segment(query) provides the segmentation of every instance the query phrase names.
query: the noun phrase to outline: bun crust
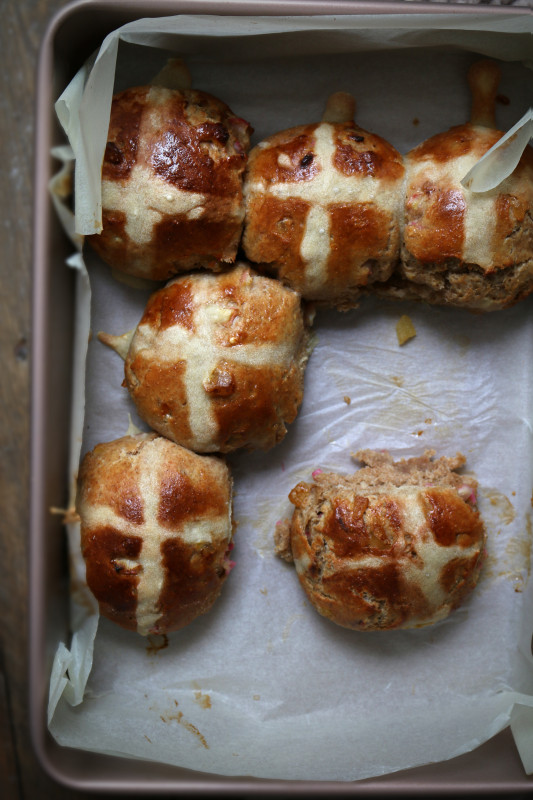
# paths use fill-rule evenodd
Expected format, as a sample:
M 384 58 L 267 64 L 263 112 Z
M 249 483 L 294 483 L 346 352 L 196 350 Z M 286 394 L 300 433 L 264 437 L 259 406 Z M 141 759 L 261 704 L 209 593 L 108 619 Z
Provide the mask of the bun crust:
M 467 307 L 482 310 L 493 310 L 509 306 L 526 297 L 533 289 L 533 148 L 527 147 L 515 171 L 494 190 L 477 194 L 462 186 L 461 181 L 470 168 L 504 135 L 501 131 L 468 123 L 433 137 L 412 150 L 407 156 L 407 187 L 400 277 L 408 282 L 406 297 L 418 297 L 433 303 Z
M 108 138 L 102 170 L 102 233 L 86 237 L 102 259 L 119 271 L 147 279 L 162 280 L 195 267 L 220 268 L 220 262 L 234 262 L 242 230 L 244 212 L 242 185 L 251 128 L 220 100 L 203 92 L 150 86 L 129 89 L 113 97 Z
M 299 483 L 288 496 L 295 508 L 290 524 L 277 533 L 277 554 L 294 560 L 300 582 L 316 611 L 339 625 L 357 630 L 376 630 L 419 627 L 434 623 L 444 618 L 463 601 L 477 583 L 484 553 L 485 535 L 482 520 L 473 505 L 475 482 L 453 472 L 465 459 L 441 459 L 432 463 L 430 452 L 421 458 L 394 463 L 388 454 L 363 451 L 357 457 L 372 464 L 350 477 L 327 473 L 317 474 L 314 483 Z
M 245 180 L 246 215 L 243 246 L 248 259 L 270 270 L 285 283 L 300 292 L 304 298 L 344 308 L 354 305 L 362 287 L 390 276 L 399 259 L 400 237 L 399 222 L 403 191 L 404 166 L 402 156 L 385 140 L 360 128 L 353 122 L 323 122 L 286 130 L 269 137 L 251 150 Z
M 199 273 L 177 278 L 151 297 L 131 342 L 125 363 L 125 383 L 141 417 L 155 430 L 174 441 L 197 452 L 228 452 L 240 447 L 268 449 L 285 437 L 286 425 L 294 420 L 302 400 L 305 368 L 310 351 L 309 336 L 299 295 L 272 279 L 258 275 L 244 265 L 240 264 L 224 274 Z
M 144 635 L 178 630 L 209 610 L 219 594 L 232 564 L 228 558 L 233 532 L 231 499 L 232 485 L 227 465 L 219 458 L 196 455 L 154 433 L 128 436 L 97 446 L 83 458 L 78 481 L 77 508 L 81 521 L 81 543 L 88 585 L 98 601 L 101 614 L 123 627 Z

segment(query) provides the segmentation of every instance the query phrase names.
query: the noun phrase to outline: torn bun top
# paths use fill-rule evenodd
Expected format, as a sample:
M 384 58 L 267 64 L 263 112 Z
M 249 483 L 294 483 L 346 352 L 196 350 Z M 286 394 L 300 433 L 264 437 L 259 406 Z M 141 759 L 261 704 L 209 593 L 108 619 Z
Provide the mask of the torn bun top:
M 339 625 L 358 630 L 377 630 L 420 627 L 442 620 L 465 599 L 477 583 L 484 554 L 485 540 L 484 525 L 475 506 L 476 483 L 471 477 L 458 475 L 456 471 L 464 462 L 464 457 L 433 459 L 431 450 L 422 457 L 394 462 L 388 453 L 361 451 L 356 457 L 368 465 L 351 476 L 314 472 L 314 483 L 299 483 L 288 496 L 295 507 L 290 524 L 279 525 L 276 544 L 278 555 L 294 562 L 302 586 L 317 611 Z
M 101 614 L 123 627 L 141 634 L 166 633 L 180 629 L 211 608 L 232 566 L 228 556 L 232 546 L 232 484 L 228 468 L 220 458 L 194 454 L 154 433 L 129 436 L 98 445 L 84 457 L 80 468 L 76 507 L 81 520 L 81 543 L 88 585 L 98 601 Z
M 276 280 L 258 275 L 246 265 L 240 263 L 226 273 L 193 273 L 175 279 L 151 297 L 131 341 L 125 362 L 125 383 L 141 417 L 157 432 L 197 452 L 228 452 L 238 448 L 269 449 L 286 435 L 286 424 L 294 420 L 302 400 L 305 368 L 310 352 L 309 329 L 299 295 Z
M 143 86 L 125 90 L 113 97 L 107 145 L 102 170 L 102 232 L 86 238 L 104 261 L 119 271 L 145 279 L 162 280 L 195 267 L 219 269 L 221 262 L 232 263 L 235 259 L 243 225 L 244 212 L 242 185 L 251 129 L 247 122 L 237 117 L 224 102 L 206 93 L 189 89 L 169 89 L 162 86 Z
M 356 303 L 364 286 L 389 277 L 398 260 L 400 244 L 400 213 L 403 196 L 404 165 L 402 157 L 393 146 L 377 135 L 361 129 L 353 120 L 354 102 L 350 95 L 338 93 L 330 98 L 321 123 L 298 126 L 272 135 L 251 149 L 245 180 L 246 213 L 243 246 L 247 257 L 301 293 L 304 298 L 346 309 Z

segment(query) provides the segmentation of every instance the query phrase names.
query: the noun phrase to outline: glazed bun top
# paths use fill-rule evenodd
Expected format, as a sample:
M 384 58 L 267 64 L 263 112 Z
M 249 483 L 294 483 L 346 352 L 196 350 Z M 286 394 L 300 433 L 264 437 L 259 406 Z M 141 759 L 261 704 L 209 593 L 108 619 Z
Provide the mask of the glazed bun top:
M 294 421 L 303 396 L 305 367 L 310 353 L 309 328 L 299 295 L 276 280 L 259 275 L 240 262 L 226 273 L 199 272 L 176 278 L 151 297 L 125 354 L 125 383 L 141 417 L 155 430 L 174 441 L 197 452 L 228 452 L 239 448 L 270 449 L 286 435 L 286 424 Z M 113 347 L 117 338 L 100 334 L 101 340 Z
M 385 280 L 391 273 L 399 257 L 400 237 L 400 212 L 403 195 L 404 160 L 393 146 L 377 135 L 361 129 L 353 120 L 355 106 L 352 96 L 338 92 L 330 98 L 321 123 L 298 126 L 272 135 L 251 149 L 245 180 L 246 215 L 243 245 L 247 258 L 269 269 L 284 282 L 301 293 L 304 298 L 342 308 L 352 306 L 359 296 L 361 288 L 377 280 Z
M 483 60 L 474 64 L 468 73 L 472 94 L 471 121 L 434 136 L 418 145 L 406 156 L 407 178 L 402 263 L 404 277 L 410 280 L 412 288 L 431 302 L 489 310 L 508 306 L 527 296 L 533 289 L 533 150 L 527 146 L 514 172 L 495 188 L 487 192 L 475 193 L 461 183 L 469 171 L 504 134 L 495 127 L 494 110 L 500 71 L 495 62 Z
M 87 583 L 99 603 L 101 613 L 121 626 L 144 635 L 178 630 L 209 609 L 217 597 L 231 567 L 228 556 L 233 533 L 232 508 L 232 483 L 227 466 L 220 458 L 197 455 L 153 433 L 125 437 L 98 445 L 83 458 L 78 479 L 77 509 L 81 522 L 81 544 L 86 566 Z
M 237 117 L 224 102 L 206 93 L 189 89 L 170 89 L 163 86 L 144 86 L 125 90 L 113 97 L 107 145 L 102 170 L 103 233 L 86 237 L 105 262 L 118 270 L 145 279 L 163 280 L 194 267 L 220 268 L 220 262 L 234 262 L 241 233 L 244 214 L 242 183 L 251 130 L 249 124 Z

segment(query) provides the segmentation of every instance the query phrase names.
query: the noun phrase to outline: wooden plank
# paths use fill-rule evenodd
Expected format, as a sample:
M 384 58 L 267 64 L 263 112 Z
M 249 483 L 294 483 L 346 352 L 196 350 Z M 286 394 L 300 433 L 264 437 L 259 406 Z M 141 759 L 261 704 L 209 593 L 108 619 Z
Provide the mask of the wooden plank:
M 0 606 L 3 612 L 0 632 L 0 797 L 4 800 L 19 798 L 36 798 L 48 800 L 83 796 L 58 786 L 44 774 L 33 752 L 30 739 L 27 693 L 27 540 L 29 493 L 29 414 L 30 374 L 32 201 L 34 110 L 34 78 L 39 45 L 48 20 L 66 2 L 59 0 L 2 0 L 0 34 L 0 170 L 3 190 L 0 195 L 0 353 L 2 368 L 0 383 L 0 503 L 0 562 L 2 566 L 0 585 Z
M 12 718 L 10 710 L 9 694 L 4 667 L 3 653 L 0 652 L 0 769 L 0 796 L 5 800 L 17 800 L 21 795 L 20 779 L 12 725 Z

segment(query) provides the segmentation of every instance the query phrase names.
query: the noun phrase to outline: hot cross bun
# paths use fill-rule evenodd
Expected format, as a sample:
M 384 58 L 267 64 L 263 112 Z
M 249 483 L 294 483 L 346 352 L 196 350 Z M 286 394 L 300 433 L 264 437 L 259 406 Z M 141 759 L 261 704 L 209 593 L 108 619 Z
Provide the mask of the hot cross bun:
M 341 626 L 364 631 L 425 626 L 441 620 L 461 604 L 477 583 L 484 555 L 485 539 L 484 525 L 475 506 L 476 481 L 459 475 L 454 471 L 465 462 L 462 456 L 432 461 L 431 450 L 422 457 L 395 462 L 387 452 L 360 451 L 356 458 L 368 465 L 351 476 L 315 471 L 313 483 L 300 482 L 288 496 L 295 507 L 291 521 L 277 526 L 277 555 L 294 561 L 300 582 L 310 601 L 318 612 Z
M 353 120 L 354 102 L 350 95 L 339 92 L 330 98 L 322 121 L 285 130 L 264 140 L 251 150 L 245 178 L 246 213 L 243 246 L 247 257 L 301 293 L 304 298 L 346 309 L 356 303 L 363 287 L 388 278 L 398 262 L 400 243 L 400 214 L 403 195 L 404 167 L 402 157 L 393 146 L 380 137 L 358 127 Z
M 485 311 L 501 309 L 527 297 L 533 290 L 533 149 L 528 146 L 513 173 L 494 189 L 476 194 L 461 183 L 471 168 L 504 134 L 495 127 L 495 100 L 501 71 L 495 61 L 482 60 L 473 64 L 468 75 L 472 96 L 471 121 L 431 137 L 406 155 L 407 168 L 404 231 L 399 272 L 387 286 L 376 286 L 377 291 L 402 299 L 421 299 L 434 304 L 449 305 Z
M 81 521 L 81 546 L 86 565 L 87 584 L 98 601 L 101 614 L 125 628 L 144 635 L 178 630 L 209 610 L 219 594 L 233 563 L 229 559 L 233 532 L 232 509 L 232 484 L 228 468 L 220 457 L 197 455 L 153 433 L 125 437 L 98 445 L 84 457 L 79 474 L 77 500 L 77 508 Z
M 195 267 L 219 269 L 223 262 L 234 263 L 243 225 L 244 212 L 242 185 L 251 129 L 245 121 L 235 116 L 227 105 L 207 93 L 186 89 L 169 89 L 162 86 L 147 86 L 128 89 L 113 97 L 108 137 L 102 171 L 102 233 L 86 237 L 102 259 L 116 269 L 141 278 L 162 280 Z
M 287 424 L 294 420 L 302 400 L 305 368 L 310 352 L 309 329 L 299 295 L 276 280 L 258 274 L 245 265 L 240 263 L 225 273 L 196 272 L 177 278 L 152 295 L 129 344 L 116 337 L 100 334 L 100 339 L 119 351 L 124 345 L 125 383 L 141 417 L 157 432 L 197 452 L 228 452 L 240 447 L 269 449 L 285 437 Z

